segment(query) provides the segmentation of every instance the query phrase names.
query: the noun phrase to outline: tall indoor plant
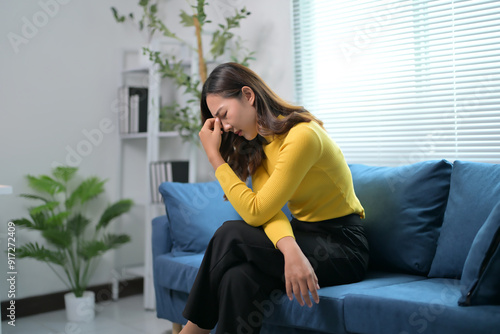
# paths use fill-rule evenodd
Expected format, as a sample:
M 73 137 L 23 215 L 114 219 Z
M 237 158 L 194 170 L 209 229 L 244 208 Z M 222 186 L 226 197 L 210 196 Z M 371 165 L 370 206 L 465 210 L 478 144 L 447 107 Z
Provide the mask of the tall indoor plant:
M 114 6 L 112 12 L 117 22 L 134 21 L 141 31 L 146 29 L 149 43 L 155 35 L 168 40 L 174 40 L 197 53 L 196 62 L 189 67 L 185 66 L 186 59 L 178 59 L 175 55 L 161 52 L 153 49 L 148 45 L 143 48 L 144 53 L 155 63 L 161 76 L 171 78 L 186 97 L 186 102 L 162 106 L 160 114 L 160 121 L 164 128 L 177 130 L 183 139 L 197 143 L 199 139 L 197 135 L 201 127 L 199 112 L 199 106 L 201 95 L 201 87 L 207 77 L 207 62 L 217 62 L 224 58 L 248 66 L 248 62 L 253 59 L 253 53 L 244 47 L 242 40 L 239 36 L 235 35 L 233 31 L 240 26 L 240 21 L 246 18 L 251 14 L 244 8 L 234 9 L 234 13 L 230 16 L 225 17 L 225 23 L 213 24 L 204 10 L 209 3 L 204 0 L 187 0 L 191 8 L 191 13 L 181 10 L 179 14 L 182 27 L 192 30 L 193 40 L 184 40 L 175 32 L 169 28 L 159 15 L 160 11 L 159 6 L 162 0 L 140 0 L 138 4 L 142 12 L 139 20 L 131 13 L 123 17 Z M 210 31 L 210 43 L 207 53 L 205 50 L 203 37 L 207 31 Z
M 78 168 L 61 166 L 52 169 L 52 175 L 27 176 L 28 184 L 37 194 L 21 194 L 25 198 L 42 202 L 42 204 L 29 208 L 29 218 L 22 218 L 13 221 L 18 226 L 40 232 L 47 245 L 42 245 L 37 242 L 29 242 L 17 248 L 16 255 L 20 258 L 32 258 L 47 263 L 48 265 L 71 292 L 65 295 L 68 319 L 72 321 L 91 320 L 94 315 L 93 309 L 94 297 L 93 293 L 86 290 L 90 280 L 97 267 L 99 260 L 105 252 L 117 248 L 131 240 L 127 234 L 117 234 L 105 232 L 112 220 L 129 211 L 133 203 L 127 199 L 120 200 L 108 206 L 100 216 L 96 223 L 92 223 L 92 218 L 86 214 L 89 210 L 88 205 L 104 193 L 104 185 L 106 181 L 96 177 L 89 177 L 78 183 L 74 180 Z M 73 311 L 68 308 L 68 304 L 80 298 L 86 298 L 90 304 Z M 82 315 L 82 319 L 75 318 Z

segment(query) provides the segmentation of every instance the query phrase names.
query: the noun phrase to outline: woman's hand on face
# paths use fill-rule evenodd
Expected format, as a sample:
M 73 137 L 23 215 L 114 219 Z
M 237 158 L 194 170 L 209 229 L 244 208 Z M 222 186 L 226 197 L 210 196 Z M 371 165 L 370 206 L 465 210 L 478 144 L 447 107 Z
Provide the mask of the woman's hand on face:
M 310 292 L 315 303 L 319 303 L 319 297 L 317 291 L 319 288 L 317 277 L 310 263 L 301 250 L 293 237 L 286 237 L 279 240 L 277 245 L 284 255 L 285 261 L 285 270 L 286 292 L 289 299 L 293 301 L 293 295 L 302 307 L 305 304 L 312 308 L 312 302 L 309 295 Z
M 224 162 L 220 154 L 219 149 L 221 144 L 222 136 L 223 131 L 221 127 L 221 123 L 219 118 L 208 118 L 205 122 L 199 134 L 201 142 L 209 160 L 216 170 L 218 166 Z

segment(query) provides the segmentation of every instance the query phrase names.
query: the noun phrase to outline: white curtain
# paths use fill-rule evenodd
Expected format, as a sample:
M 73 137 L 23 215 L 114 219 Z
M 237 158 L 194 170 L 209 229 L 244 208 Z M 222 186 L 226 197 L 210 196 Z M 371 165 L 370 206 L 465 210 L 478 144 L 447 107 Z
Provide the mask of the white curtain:
M 293 0 L 296 94 L 297 101 L 325 122 L 325 128 L 342 149 L 348 162 L 392 166 L 433 159 L 464 160 L 483 162 L 500 163 L 500 1 L 418 1 L 363 1 Z

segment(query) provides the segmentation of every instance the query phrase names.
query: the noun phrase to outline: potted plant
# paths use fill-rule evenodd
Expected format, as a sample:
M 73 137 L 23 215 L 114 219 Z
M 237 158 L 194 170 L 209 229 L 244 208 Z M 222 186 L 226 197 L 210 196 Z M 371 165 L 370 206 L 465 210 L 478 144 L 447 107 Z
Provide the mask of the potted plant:
M 132 12 L 126 16 L 119 14 L 117 9 L 112 7 L 113 15 L 117 22 L 134 21 L 141 31 L 147 29 L 149 38 L 148 42 L 152 40 L 154 34 L 160 34 L 163 38 L 173 40 L 196 53 L 196 61 L 187 67 L 185 59 L 179 59 L 174 55 L 151 49 L 149 45 L 143 48 L 144 53 L 148 55 L 150 60 L 157 65 L 158 71 L 161 76 L 171 78 L 185 96 L 185 102 L 163 106 L 160 111 L 160 122 L 162 130 L 176 130 L 183 139 L 195 143 L 199 143 L 198 134 L 201 128 L 199 112 L 199 107 L 201 96 L 201 88 L 207 77 L 207 62 L 217 62 L 221 57 L 248 66 L 248 62 L 253 59 L 253 53 L 244 47 L 242 39 L 234 34 L 234 29 L 240 27 L 240 21 L 251 15 L 245 8 L 235 9 L 234 14 L 225 18 L 225 22 L 217 25 L 213 24 L 209 26 L 211 37 L 209 51 L 205 53 L 203 37 L 207 31 L 206 24 L 212 23 L 207 16 L 205 8 L 209 3 L 204 0 L 187 1 L 191 4 L 192 13 L 181 10 L 179 14 L 182 26 L 193 30 L 193 40 L 184 40 L 171 30 L 159 16 L 159 0 L 140 0 L 139 5 L 143 14 L 138 22 Z
M 32 258 L 46 263 L 71 292 L 65 295 L 66 309 L 68 320 L 75 322 L 92 320 L 94 316 L 94 293 L 86 290 L 90 280 L 96 270 L 99 260 L 105 252 L 117 248 L 131 240 L 127 234 L 113 234 L 106 231 L 113 219 L 129 211 L 133 203 L 130 199 L 120 200 L 108 206 L 100 216 L 96 223 L 92 223 L 92 218 L 85 212 L 89 204 L 103 194 L 105 181 L 97 177 L 89 177 L 75 185 L 75 176 L 78 168 L 61 166 L 52 169 L 52 175 L 27 176 L 29 187 L 36 191 L 36 194 L 23 194 L 19 196 L 29 199 L 42 202 L 42 204 L 29 208 L 29 218 L 23 218 L 14 220 L 15 225 L 32 230 L 39 231 L 46 243 L 30 242 L 17 248 L 16 255 L 20 258 Z

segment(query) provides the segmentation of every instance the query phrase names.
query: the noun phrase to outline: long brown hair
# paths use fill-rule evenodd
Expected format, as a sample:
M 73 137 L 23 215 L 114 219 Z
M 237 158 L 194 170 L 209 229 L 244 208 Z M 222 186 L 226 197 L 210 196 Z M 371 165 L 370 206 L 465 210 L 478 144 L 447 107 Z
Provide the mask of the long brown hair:
M 240 179 L 244 181 L 257 170 L 265 156 L 263 146 L 268 143 L 263 136 L 278 135 L 286 133 L 295 125 L 301 122 L 317 121 L 321 126 L 323 123 L 302 107 L 289 104 L 273 92 L 257 74 L 245 66 L 235 63 L 225 63 L 216 67 L 204 83 L 201 98 L 201 119 L 203 125 L 207 119 L 213 118 L 206 101 L 208 95 L 215 94 L 225 98 L 242 98 L 242 88 L 247 85 L 255 92 L 255 101 L 254 105 L 257 113 L 258 133 L 257 137 L 250 141 L 231 132 L 223 132 L 220 152 L 222 157 L 236 173 Z

